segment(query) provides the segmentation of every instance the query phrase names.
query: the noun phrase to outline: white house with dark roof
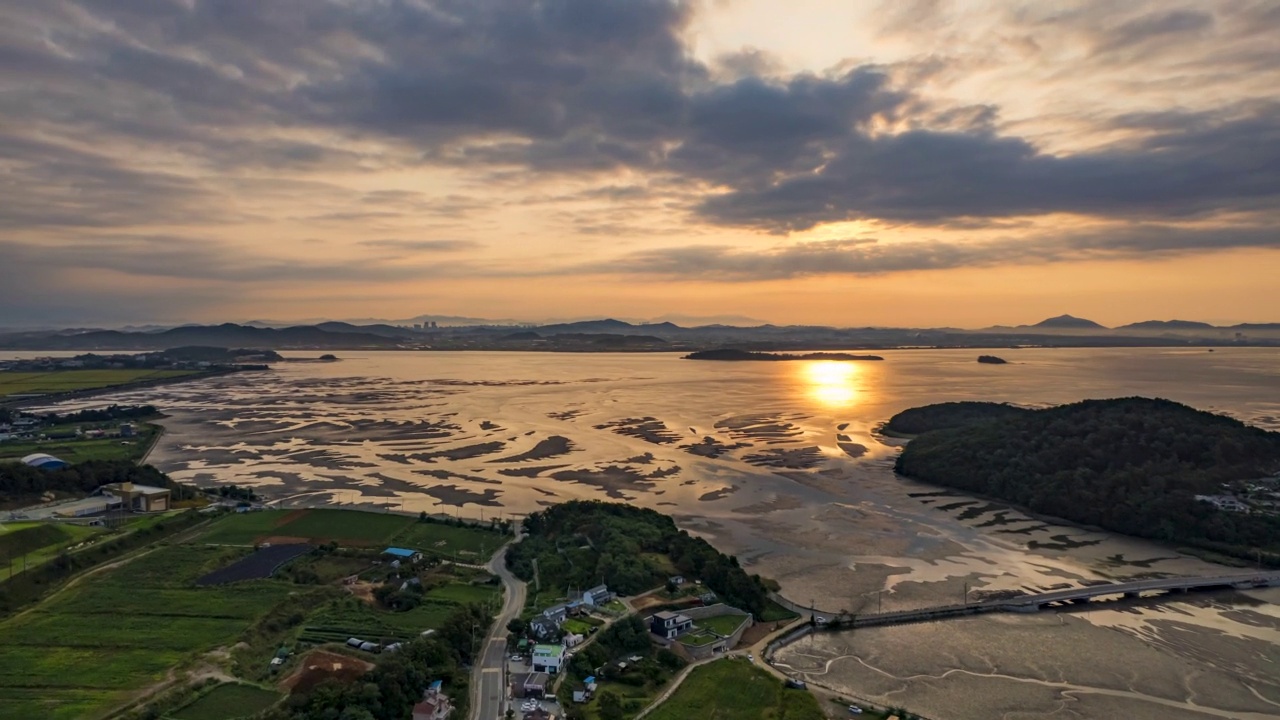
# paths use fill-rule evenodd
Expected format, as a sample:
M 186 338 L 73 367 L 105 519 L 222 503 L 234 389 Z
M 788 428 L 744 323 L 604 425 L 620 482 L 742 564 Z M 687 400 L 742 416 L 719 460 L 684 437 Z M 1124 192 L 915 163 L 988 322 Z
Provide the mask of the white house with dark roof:
M 615 594 L 608 590 L 607 586 L 603 584 L 592 588 L 583 592 L 582 597 L 582 602 L 587 605 L 593 607 L 598 607 L 607 603 L 613 599 Z
M 667 611 L 660 611 L 651 617 L 650 629 L 652 633 L 668 640 L 673 639 L 679 635 L 692 629 L 694 620 L 685 615 Z

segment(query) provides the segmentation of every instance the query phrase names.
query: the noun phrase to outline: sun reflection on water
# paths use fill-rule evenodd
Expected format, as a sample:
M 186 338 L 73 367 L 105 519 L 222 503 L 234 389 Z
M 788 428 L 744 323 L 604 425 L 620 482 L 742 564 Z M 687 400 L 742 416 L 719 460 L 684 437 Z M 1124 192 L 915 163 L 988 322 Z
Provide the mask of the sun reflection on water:
M 860 369 L 855 363 L 840 361 L 814 361 L 803 363 L 801 367 L 802 377 L 809 397 L 820 404 L 829 407 L 848 407 L 857 403 L 859 395 L 859 381 Z

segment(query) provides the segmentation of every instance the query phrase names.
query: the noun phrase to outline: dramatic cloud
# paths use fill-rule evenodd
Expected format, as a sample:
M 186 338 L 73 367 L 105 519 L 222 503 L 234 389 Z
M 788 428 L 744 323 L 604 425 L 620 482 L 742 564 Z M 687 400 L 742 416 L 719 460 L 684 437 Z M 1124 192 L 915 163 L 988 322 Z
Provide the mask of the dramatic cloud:
M 659 276 L 671 279 L 747 282 L 831 275 L 875 275 L 898 272 L 1019 264 L 1174 255 L 1209 250 L 1274 247 L 1276 242 L 1274 229 L 1194 230 L 1163 226 L 1151 227 L 1141 226 L 1117 231 L 1075 233 L 1046 238 L 1007 238 L 978 242 L 916 241 L 884 244 L 871 239 L 810 242 L 753 251 L 723 246 L 698 245 L 640 251 L 609 262 L 565 269 L 561 272 Z
M 410 283 L 424 278 L 555 276 L 571 269 L 721 281 L 1114 259 L 1280 247 L 1274 228 L 1280 219 L 1280 63 L 1275 52 L 1280 13 L 1273 2 L 1242 0 L 1217 4 L 1074 2 L 963 3 L 929 0 L 814 11 L 845 19 L 827 44 L 775 32 L 771 8 L 757 10 L 762 35 L 713 49 L 705 29 L 730 5 L 676 0 L 111 0 L 44 0 L 0 5 L 0 261 L 1 301 L 13 302 L 20 277 L 64 277 L 71 268 L 240 289 L 255 284 L 345 283 L 421 297 Z M 880 243 L 830 241 L 855 235 L 840 223 L 883 237 Z

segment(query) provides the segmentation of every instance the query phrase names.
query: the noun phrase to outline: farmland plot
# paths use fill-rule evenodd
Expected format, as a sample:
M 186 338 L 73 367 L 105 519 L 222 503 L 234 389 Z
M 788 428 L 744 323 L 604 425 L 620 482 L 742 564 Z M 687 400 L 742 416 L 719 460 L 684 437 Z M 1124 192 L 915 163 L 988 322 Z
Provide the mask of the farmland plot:
M 59 720 L 101 714 L 122 702 L 129 694 L 164 677 L 168 669 L 188 657 L 234 643 L 253 622 L 287 597 L 295 587 L 269 579 L 201 589 L 193 584 L 196 578 L 245 554 L 244 549 L 179 545 L 164 547 L 72 587 L 32 611 L 0 624 L 0 717 L 47 717 Z

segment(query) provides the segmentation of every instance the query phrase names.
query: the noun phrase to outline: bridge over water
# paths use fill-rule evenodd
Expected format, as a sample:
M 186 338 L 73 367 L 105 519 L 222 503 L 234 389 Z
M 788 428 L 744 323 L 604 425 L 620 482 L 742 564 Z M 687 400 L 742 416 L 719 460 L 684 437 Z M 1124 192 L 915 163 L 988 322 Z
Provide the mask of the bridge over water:
M 1223 589 L 1250 589 L 1280 586 L 1280 572 L 1255 571 L 1245 574 L 1193 577 L 1176 577 L 1101 584 L 967 603 L 889 612 L 849 615 L 805 608 L 777 596 L 773 598 L 794 611 L 823 617 L 830 621 L 840 620 L 838 627 L 868 627 L 934 620 L 991 612 L 1036 612 L 1051 606 L 1087 602 L 1097 597 L 1118 595 L 1129 598 L 1142 597 L 1144 593 L 1161 593 L 1161 597 L 1177 596 L 1187 592 Z

